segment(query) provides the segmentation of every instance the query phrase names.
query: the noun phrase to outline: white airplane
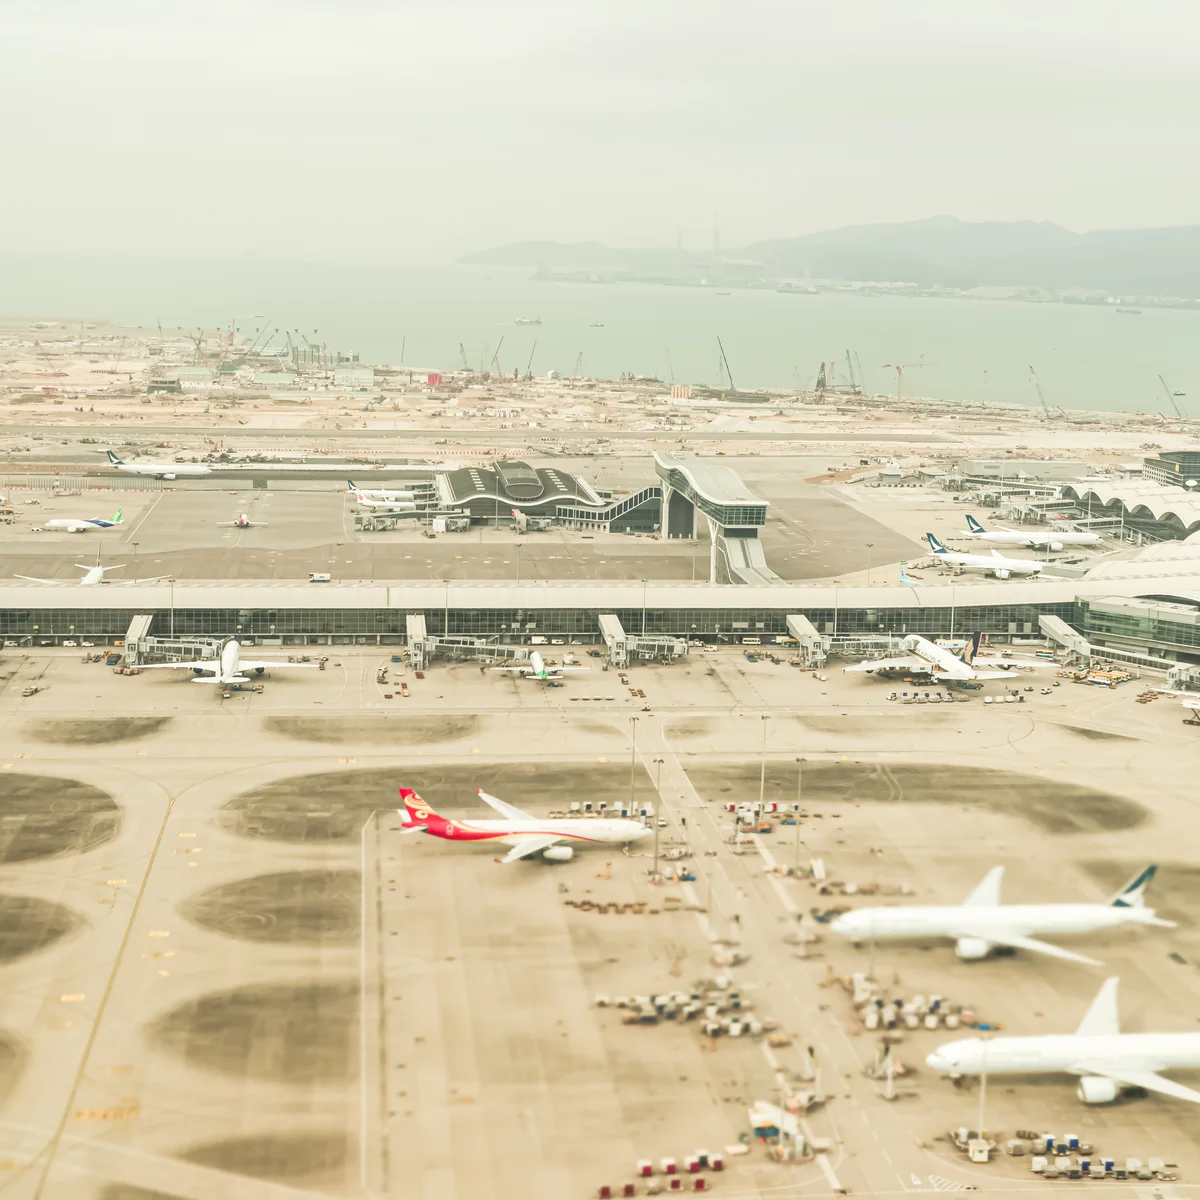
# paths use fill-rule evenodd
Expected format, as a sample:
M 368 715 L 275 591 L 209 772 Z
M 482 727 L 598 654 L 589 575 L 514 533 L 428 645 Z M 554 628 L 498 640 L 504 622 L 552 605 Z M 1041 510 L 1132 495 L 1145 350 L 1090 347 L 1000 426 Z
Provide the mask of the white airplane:
M 1159 1071 L 1178 1068 L 1200 1068 L 1200 1032 L 1121 1034 L 1117 1002 L 1119 978 L 1113 976 L 1104 982 L 1075 1033 L 1021 1037 L 971 1038 L 943 1045 L 925 1059 L 929 1067 L 951 1075 L 1066 1074 L 1079 1077 L 1076 1095 L 1085 1104 L 1112 1103 L 1124 1089 L 1137 1088 L 1200 1104 L 1200 1092 L 1163 1077 Z
M 118 509 L 111 518 L 107 519 L 99 517 L 85 519 L 71 518 L 57 518 L 46 522 L 43 528 L 49 530 L 64 530 L 70 533 L 88 532 L 94 529 L 105 529 L 114 527 L 122 523 L 122 510 Z
M 378 510 L 384 513 L 409 513 L 417 511 L 415 503 L 410 501 L 397 501 L 377 499 L 371 499 L 363 491 L 356 491 L 355 495 L 357 503 L 362 507 L 370 509 Z
M 535 650 L 530 654 L 528 663 L 511 666 L 495 667 L 491 670 L 503 672 L 518 673 L 527 678 L 531 678 L 540 682 L 557 681 L 561 680 L 564 672 L 576 673 L 590 670 L 590 668 L 577 666 L 548 667 L 539 651 Z
M 151 476 L 163 479 L 174 479 L 178 477 L 206 476 L 212 473 L 210 467 L 199 464 L 176 464 L 150 463 L 128 464 L 109 449 L 106 454 L 110 464 L 119 470 L 130 474 Z
M 1100 965 L 1097 961 L 1035 938 L 1033 934 L 1078 934 L 1130 924 L 1174 927 L 1175 923 L 1156 917 L 1155 910 L 1144 906 L 1144 893 L 1157 868 L 1150 865 L 1123 886 L 1107 904 L 1053 904 L 1003 905 L 999 897 L 1004 867 L 994 867 L 960 906 L 886 906 L 856 909 L 839 916 L 830 926 L 833 931 L 855 942 L 916 938 L 935 936 L 955 939 L 957 956 L 966 960 L 984 959 L 995 946 L 1026 950 L 1089 965 Z
M 976 632 L 965 646 L 961 657 L 948 647 L 936 644 L 918 635 L 909 635 L 902 640 L 908 654 L 873 660 L 867 660 L 842 669 L 849 673 L 899 673 L 925 676 L 938 682 L 999 678 L 1010 676 L 1012 671 L 1019 666 L 1034 666 L 1053 667 L 1058 664 L 1039 660 L 985 660 L 995 664 L 995 669 L 981 669 L 974 664 L 982 635 Z
M 220 522 L 216 523 L 218 527 L 234 527 L 238 528 L 265 527 L 268 523 L 254 521 L 249 518 L 247 514 L 241 513 L 235 520 L 228 522 Z
M 989 531 L 970 515 L 966 514 L 968 531 L 958 535 L 964 538 L 998 544 L 1020 545 L 1030 549 L 1047 549 L 1051 551 L 1059 551 L 1070 545 L 1099 545 L 1102 540 L 1098 534 L 1083 532 L 1068 532 L 1056 531 L 1047 533 L 1018 531 L 1005 528 Z
M 351 480 L 347 480 L 348 491 L 360 497 L 365 497 L 370 500 L 379 500 L 393 502 L 415 501 L 415 493 L 411 491 L 384 489 L 361 489 Z
M 256 671 L 260 676 L 268 669 L 278 668 L 319 669 L 318 663 L 297 663 L 275 660 L 247 660 L 241 658 L 241 646 L 237 640 L 231 638 L 223 644 L 218 658 L 172 663 L 143 665 L 142 670 L 166 669 L 187 670 L 193 671 L 197 677 L 190 682 L 212 683 L 224 685 L 243 683 L 251 681 L 243 672 Z
M 1007 558 L 994 549 L 990 555 L 975 555 L 949 551 L 931 532 L 926 535 L 934 561 L 952 565 L 967 570 L 977 570 L 992 574 L 998 579 L 1006 579 L 1012 576 L 1037 575 L 1043 570 L 1043 564 L 1031 560 Z
M 508 863 L 537 854 L 550 861 L 569 861 L 573 856 L 573 847 L 556 844 L 565 841 L 588 844 L 627 844 L 649 835 L 652 831 L 640 821 L 627 818 L 564 818 L 540 820 L 479 789 L 478 796 L 503 816 L 503 820 L 490 819 L 466 821 L 456 821 L 438 814 L 412 790 L 401 787 L 399 791 L 404 807 L 400 812 L 405 833 L 423 832 L 438 838 L 459 841 L 500 841 L 513 847 L 500 862 Z
M 125 564 L 115 564 L 101 567 L 98 552 L 96 565 L 74 564 L 81 570 L 85 572 L 84 576 L 76 582 L 78 586 L 93 586 L 105 582 L 103 577 L 106 572 L 122 568 Z M 17 575 L 14 577 L 53 586 L 57 586 L 67 581 Z M 125 583 L 142 583 L 155 582 L 165 577 L 155 577 L 150 578 L 121 581 Z

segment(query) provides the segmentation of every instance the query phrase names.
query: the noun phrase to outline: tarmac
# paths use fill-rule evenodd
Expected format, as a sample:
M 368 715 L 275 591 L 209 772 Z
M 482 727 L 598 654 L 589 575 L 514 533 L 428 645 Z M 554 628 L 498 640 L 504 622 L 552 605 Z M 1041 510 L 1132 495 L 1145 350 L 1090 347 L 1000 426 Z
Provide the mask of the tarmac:
M 467 665 L 435 665 L 419 680 L 378 651 L 339 650 L 322 671 L 267 674 L 260 694 L 193 685 L 182 671 L 122 677 L 67 650 L 6 650 L 0 660 L 0 853 L 6 869 L 0 952 L 7 983 L 0 997 L 0 1175 L 6 1195 L 84 1200 L 187 1200 L 405 1195 L 449 1200 L 583 1197 L 633 1176 L 635 1161 L 737 1145 L 750 1104 L 800 1076 L 811 1045 L 827 1100 L 806 1122 L 831 1148 L 810 1161 L 772 1163 L 761 1146 L 729 1161 L 716 1187 L 737 1196 L 961 1190 L 1007 1195 L 1032 1183 L 1027 1157 L 971 1166 L 941 1135 L 977 1121 L 978 1088 L 958 1089 L 923 1067 L 925 1055 L 949 1034 L 916 1030 L 897 1049 L 909 1068 L 892 1103 L 862 1071 L 876 1051 L 834 978 L 868 970 L 898 992 L 946 995 L 1013 1033 L 1073 1030 L 1105 975 L 1120 974 L 1125 1029 L 1189 1030 L 1200 1015 L 1200 859 L 1191 782 L 1200 742 L 1171 698 L 1137 706 L 1133 684 L 1112 692 L 1065 685 L 1015 704 L 983 705 L 1015 684 L 997 680 L 962 704 L 899 706 L 883 681 L 704 652 L 670 666 L 579 674 L 559 690 Z M 767 870 L 818 858 L 836 880 L 911 887 L 913 902 L 957 902 L 999 863 L 1007 900 L 1101 901 L 1148 860 L 1163 864 L 1151 897 L 1180 927 L 1089 936 L 1071 945 L 1106 961 L 1100 970 L 1021 955 L 962 963 L 947 942 L 852 948 L 826 933 L 802 955 L 797 915 L 834 903 L 806 881 Z M 651 884 L 652 839 L 629 852 L 581 852 L 571 863 L 494 863 L 494 850 L 402 833 L 394 806 L 402 784 L 451 817 L 481 812 L 477 786 L 541 816 L 575 801 L 659 802 L 661 848 L 691 850 L 695 884 Z M 1108 1155 L 1166 1156 L 1185 1184 L 1200 1177 L 1200 1111 L 1156 1095 L 1085 1109 L 1066 1078 L 991 1080 L 985 1104 L 989 1131 L 1075 1131 Z M 787 1047 L 728 1037 L 709 1045 L 692 1024 L 629 1027 L 594 997 L 682 989 L 725 970 L 793 1042 Z M 803 820 L 733 846 L 727 803 L 760 797 L 802 803 Z M 657 914 L 581 912 L 566 900 L 645 901 Z M 714 952 L 743 955 L 740 967 L 714 967 Z

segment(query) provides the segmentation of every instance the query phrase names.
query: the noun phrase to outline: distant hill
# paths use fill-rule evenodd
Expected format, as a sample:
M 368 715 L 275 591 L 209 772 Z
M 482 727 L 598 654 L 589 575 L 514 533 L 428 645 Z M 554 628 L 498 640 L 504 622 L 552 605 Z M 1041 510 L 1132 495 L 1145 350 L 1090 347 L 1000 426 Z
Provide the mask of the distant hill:
M 722 256 L 740 260 L 738 275 L 745 274 L 746 259 L 760 264 L 763 278 L 807 278 L 849 281 L 906 282 L 925 288 L 999 286 L 1027 287 L 1052 290 L 1078 288 L 1124 295 L 1200 297 L 1200 227 L 1101 231 L 1079 234 L 1046 222 L 965 222 L 953 217 L 941 216 L 913 222 L 854 226 L 794 238 L 763 241 Z M 515 265 L 572 270 L 603 270 L 653 274 L 709 272 L 712 265 L 708 254 L 662 249 L 617 249 L 594 242 L 579 243 L 529 242 L 508 245 L 469 256 L 462 261 L 494 265 Z

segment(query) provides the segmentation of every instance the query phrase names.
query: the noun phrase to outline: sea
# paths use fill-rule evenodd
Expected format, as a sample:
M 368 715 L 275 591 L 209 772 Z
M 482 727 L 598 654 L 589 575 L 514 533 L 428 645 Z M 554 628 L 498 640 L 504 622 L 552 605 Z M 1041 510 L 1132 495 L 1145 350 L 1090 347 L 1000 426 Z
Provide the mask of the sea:
M 1147 308 L 1130 314 L 1105 306 L 820 291 L 815 294 L 633 283 L 558 282 L 536 279 L 532 270 L 458 265 L 416 267 L 243 257 L 174 259 L 0 255 L 0 322 L 11 319 L 108 320 L 145 329 L 237 329 L 246 337 L 265 327 L 281 345 L 286 333 L 360 356 L 363 362 L 402 364 L 422 373 L 463 367 L 613 379 L 625 374 L 744 390 L 813 387 L 822 363 L 832 384 L 849 382 L 851 369 L 869 392 L 895 394 L 901 365 L 903 394 L 967 403 L 1000 402 L 1040 406 L 1031 367 L 1051 408 L 1158 413 L 1200 417 L 1200 311 Z

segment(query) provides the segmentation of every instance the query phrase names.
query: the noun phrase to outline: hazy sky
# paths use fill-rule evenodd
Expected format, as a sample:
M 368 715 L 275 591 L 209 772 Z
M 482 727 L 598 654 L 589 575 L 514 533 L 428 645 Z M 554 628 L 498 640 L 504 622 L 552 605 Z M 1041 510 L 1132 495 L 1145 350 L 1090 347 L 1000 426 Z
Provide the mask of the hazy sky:
M 968 219 L 1040 219 L 1077 229 L 1198 223 L 1200 73 L 1195 69 L 1200 7 L 1157 0 L 988 2 L 984 0 L 726 0 L 483 0 L 4 0 L 0 7 L 0 250 L 98 250 L 363 259 L 432 263 L 496 243 L 530 237 L 636 244 L 707 244 L 718 211 L 725 245 L 855 223 L 952 214 Z

